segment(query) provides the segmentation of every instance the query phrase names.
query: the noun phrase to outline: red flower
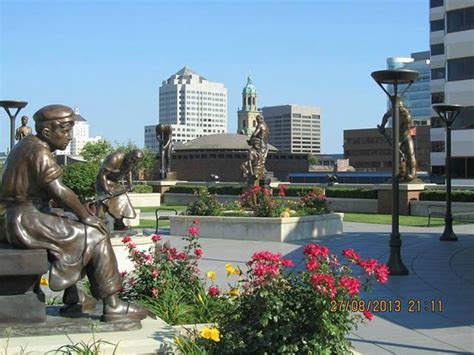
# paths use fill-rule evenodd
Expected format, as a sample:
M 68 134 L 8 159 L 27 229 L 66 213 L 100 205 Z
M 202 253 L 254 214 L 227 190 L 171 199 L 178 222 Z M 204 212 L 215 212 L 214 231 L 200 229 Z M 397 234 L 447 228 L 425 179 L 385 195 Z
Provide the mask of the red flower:
M 369 320 L 369 321 L 373 319 L 373 314 L 369 311 L 364 311 L 363 314 L 365 317 L 365 318 Z
M 286 189 L 285 185 L 279 185 L 279 189 L 278 196 L 283 197 L 286 195 Z
M 320 265 L 318 261 L 314 259 L 310 259 L 306 264 L 306 267 L 308 271 L 313 271 L 319 268 Z
M 188 227 L 188 233 L 192 235 L 196 235 L 199 234 L 199 227 L 193 225 L 193 226 Z
M 137 246 L 135 243 L 132 242 L 128 244 L 127 247 L 131 250 L 135 249 Z
M 360 281 L 356 278 L 348 276 L 343 275 L 340 280 L 340 282 L 341 286 L 345 288 L 351 296 L 357 295 L 359 293 Z
M 209 296 L 214 297 L 214 296 L 218 296 L 220 292 L 219 288 L 216 286 L 211 286 L 208 288 L 208 292 Z
M 268 251 L 261 251 L 259 252 L 255 252 L 251 258 L 251 262 L 260 261 L 265 261 L 278 263 L 279 262 L 281 257 L 281 253 L 279 253 L 275 254 Z
M 388 280 L 389 271 L 388 267 L 384 264 L 379 264 L 375 269 L 376 279 L 381 283 L 386 283 Z
M 127 274 L 127 271 L 121 271 L 120 274 L 120 275 L 123 279 Z
M 286 267 L 290 267 L 294 266 L 294 264 L 292 260 L 288 259 L 281 259 L 281 261 L 282 265 Z
M 198 257 L 201 257 L 203 253 L 203 250 L 198 248 L 194 250 L 194 254 Z
M 156 297 L 158 294 L 158 289 L 154 288 L 152 288 L 151 291 L 153 297 Z
M 200 224 L 200 221 L 198 219 L 194 219 L 196 220 L 193 220 L 193 224 L 197 224 L 195 225 Z
M 334 278 L 332 275 L 326 274 L 316 273 L 311 276 L 311 282 L 316 290 L 321 293 L 328 294 L 332 298 L 334 298 L 336 294 L 336 288 L 334 284 Z
M 157 278 L 159 276 L 160 272 L 156 269 L 154 269 L 151 274 L 151 275 L 153 278 Z
M 151 236 L 151 240 L 155 243 L 161 240 L 161 236 L 157 234 L 152 234 Z
M 373 275 L 378 264 L 377 260 L 373 259 L 369 259 L 365 260 L 360 260 L 358 263 L 364 270 L 367 274 L 372 275 Z
M 147 253 L 143 253 L 142 255 L 144 259 L 144 260 L 148 261 L 151 261 L 153 259 L 152 255 Z
M 129 241 L 133 241 L 132 240 L 131 236 L 124 236 L 122 239 L 122 243 L 123 243 L 125 244 L 131 242 Z
M 304 247 L 304 254 L 305 254 L 312 257 L 320 256 L 324 258 L 328 257 L 329 253 L 329 249 L 327 247 L 321 246 L 317 244 L 309 244 Z
M 352 249 L 346 249 L 342 251 L 342 255 L 346 257 L 349 261 L 357 263 L 358 262 L 361 260 L 360 256 Z

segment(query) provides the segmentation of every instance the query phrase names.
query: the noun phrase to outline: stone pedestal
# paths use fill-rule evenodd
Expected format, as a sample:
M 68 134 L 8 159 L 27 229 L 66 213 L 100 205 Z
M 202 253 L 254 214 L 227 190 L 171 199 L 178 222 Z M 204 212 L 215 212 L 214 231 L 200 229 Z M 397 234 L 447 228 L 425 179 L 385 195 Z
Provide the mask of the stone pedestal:
M 177 180 L 160 180 L 156 181 L 149 181 L 147 184 L 152 186 L 153 190 L 153 192 L 157 192 L 161 194 L 161 198 L 163 198 L 163 194 L 169 190 L 171 186 L 175 186 L 177 184 Z
M 45 250 L 30 250 L 14 249 L 5 244 L 0 244 L 0 323 L 38 323 L 45 322 L 46 318 L 46 311 L 44 300 L 44 294 L 40 293 L 35 293 L 35 285 L 43 274 L 47 272 L 47 255 Z
M 410 201 L 414 200 L 418 202 L 420 192 L 425 189 L 426 184 L 412 183 L 401 183 L 399 186 L 399 209 L 400 215 L 410 215 Z M 381 214 L 392 214 L 392 184 L 380 184 L 374 186 L 374 189 L 378 191 L 378 203 L 377 212 Z

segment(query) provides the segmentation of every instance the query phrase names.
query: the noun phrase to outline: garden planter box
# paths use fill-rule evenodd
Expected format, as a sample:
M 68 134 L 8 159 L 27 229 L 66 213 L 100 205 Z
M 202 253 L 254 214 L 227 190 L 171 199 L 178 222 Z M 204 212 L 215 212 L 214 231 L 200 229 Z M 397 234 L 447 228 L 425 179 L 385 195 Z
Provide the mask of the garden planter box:
M 199 225 L 201 238 L 208 238 L 231 239 L 281 242 L 310 239 L 331 235 L 343 234 L 343 213 L 330 213 L 329 214 L 299 217 L 279 218 L 249 217 L 196 216 L 170 216 L 171 229 L 170 234 L 174 236 L 186 236 L 188 227 L 197 219 L 201 222 Z

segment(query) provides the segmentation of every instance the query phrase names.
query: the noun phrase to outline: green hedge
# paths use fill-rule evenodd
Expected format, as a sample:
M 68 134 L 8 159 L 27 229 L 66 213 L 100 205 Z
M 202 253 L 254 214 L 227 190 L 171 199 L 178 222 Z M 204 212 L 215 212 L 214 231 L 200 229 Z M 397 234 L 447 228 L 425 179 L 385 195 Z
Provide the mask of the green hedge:
M 327 188 L 326 191 L 326 197 L 345 198 L 349 198 L 370 199 L 377 199 L 377 191 L 372 189 L 367 189 L 347 188 Z
M 422 191 L 420 194 L 419 199 L 425 201 L 446 201 L 446 191 L 427 190 L 429 191 Z M 452 202 L 474 202 L 474 191 L 454 190 L 451 194 Z
M 141 185 L 135 185 L 134 184 L 132 193 L 152 193 L 153 191 L 153 190 L 152 186 L 147 185 L 143 184 L 139 184 Z
M 229 186 L 224 185 L 220 186 L 212 186 L 208 187 L 209 194 L 228 195 L 235 195 L 237 196 L 241 194 L 243 190 L 243 186 Z M 205 187 L 204 185 L 176 185 L 169 188 L 169 193 L 184 193 L 193 194 L 195 191 Z

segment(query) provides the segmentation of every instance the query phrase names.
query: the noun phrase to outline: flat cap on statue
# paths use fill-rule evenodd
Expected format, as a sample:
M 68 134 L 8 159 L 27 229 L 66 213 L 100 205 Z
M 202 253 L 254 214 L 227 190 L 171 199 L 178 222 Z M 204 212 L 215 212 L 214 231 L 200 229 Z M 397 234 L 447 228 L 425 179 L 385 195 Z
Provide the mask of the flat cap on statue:
M 70 107 L 63 105 L 56 104 L 52 105 L 45 106 L 40 109 L 34 114 L 33 119 L 37 122 L 47 121 L 54 120 L 62 119 L 70 117 L 74 120 L 74 110 Z

